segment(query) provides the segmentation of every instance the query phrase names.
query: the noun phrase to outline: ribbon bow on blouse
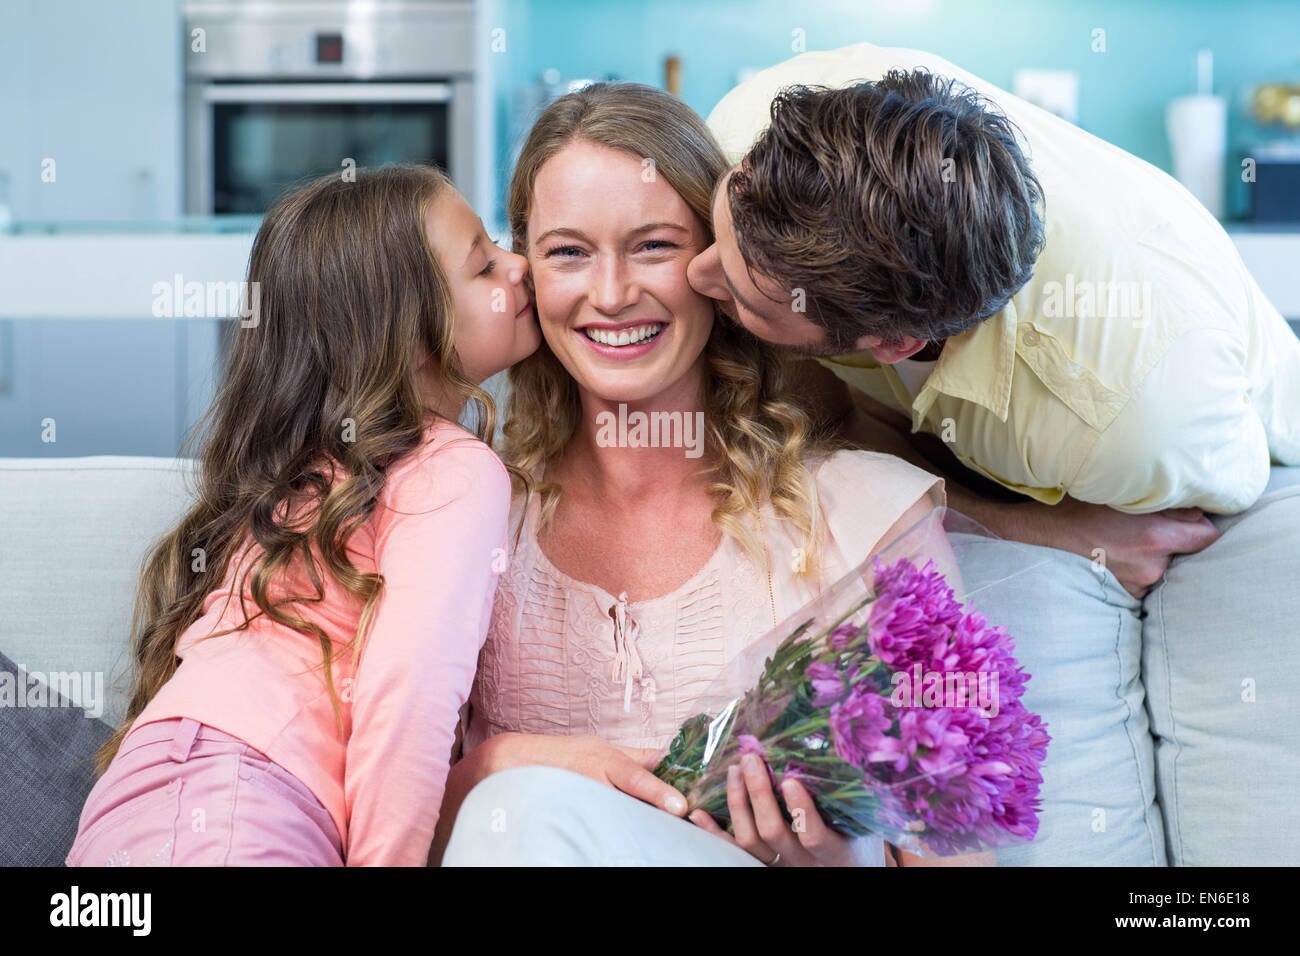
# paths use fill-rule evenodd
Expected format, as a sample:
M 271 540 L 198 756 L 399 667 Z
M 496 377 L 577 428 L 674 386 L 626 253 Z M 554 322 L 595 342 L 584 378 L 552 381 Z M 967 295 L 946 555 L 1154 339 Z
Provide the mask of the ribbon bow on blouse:
M 625 591 L 619 594 L 617 601 L 610 609 L 609 613 L 614 623 L 615 657 L 612 670 L 612 679 L 617 682 L 625 680 L 624 710 L 630 712 L 633 681 L 641 687 L 641 699 L 648 704 L 653 702 L 655 694 L 655 683 L 653 678 L 644 673 L 644 666 L 637 647 L 639 627 L 635 619 L 629 616 L 627 595 Z

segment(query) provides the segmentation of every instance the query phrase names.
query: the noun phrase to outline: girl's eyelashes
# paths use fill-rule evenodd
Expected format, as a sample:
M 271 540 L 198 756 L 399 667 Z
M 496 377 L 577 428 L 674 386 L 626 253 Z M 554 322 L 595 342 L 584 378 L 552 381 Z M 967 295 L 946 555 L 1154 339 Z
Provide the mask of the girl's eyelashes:
M 478 273 L 478 277 L 485 277 L 490 275 L 494 271 L 496 263 L 496 259 L 489 259 L 483 270 Z

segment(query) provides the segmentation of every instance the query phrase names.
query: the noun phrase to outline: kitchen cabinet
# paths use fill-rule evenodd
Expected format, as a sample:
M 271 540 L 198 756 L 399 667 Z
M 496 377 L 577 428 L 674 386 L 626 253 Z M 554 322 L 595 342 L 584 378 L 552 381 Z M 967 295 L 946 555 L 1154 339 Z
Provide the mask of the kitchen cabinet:
M 181 212 L 182 142 L 182 38 L 179 0 L 5 0 L 0 35 L 0 178 L 8 177 L 12 220 L 89 220 L 171 218 Z
M 0 457 L 66 457 L 113 454 L 176 456 L 183 436 L 210 401 L 221 320 L 164 321 L 86 318 L 0 320 Z

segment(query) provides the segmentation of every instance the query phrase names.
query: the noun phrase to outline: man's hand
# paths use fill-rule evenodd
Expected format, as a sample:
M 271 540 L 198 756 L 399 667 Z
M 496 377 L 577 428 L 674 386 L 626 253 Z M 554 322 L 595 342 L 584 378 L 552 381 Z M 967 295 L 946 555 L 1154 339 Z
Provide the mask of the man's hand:
M 1008 504 L 984 504 L 973 517 L 1003 537 L 1053 547 L 1096 560 L 1111 571 L 1129 593 L 1140 600 L 1164 575 L 1174 555 L 1198 552 L 1214 542 L 1221 534 L 1199 508 L 1179 508 L 1143 515 L 1126 514 L 1105 506 L 1078 501 L 1067 496 L 1055 507 L 1038 503 Z

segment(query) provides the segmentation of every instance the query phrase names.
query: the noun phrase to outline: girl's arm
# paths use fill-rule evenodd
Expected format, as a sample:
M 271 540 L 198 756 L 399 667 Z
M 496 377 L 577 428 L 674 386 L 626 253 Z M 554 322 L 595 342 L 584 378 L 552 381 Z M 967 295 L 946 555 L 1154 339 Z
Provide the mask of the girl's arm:
M 468 696 L 487 627 L 496 583 L 495 550 L 505 546 L 511 483 L 503 466 L 486 446 L 468 441 L 444 445 L 394 472 L 385 488 L 375 545 L 376 562 L 385 584 L 371 630 L 364 643 L 351 694 L 353 721 L 346 754 L 345 793 L 348 821 L 345 859 L 349 865 L 425 865 L 445 787 L 459 711 Z

